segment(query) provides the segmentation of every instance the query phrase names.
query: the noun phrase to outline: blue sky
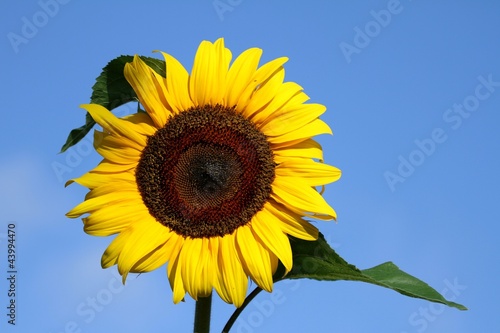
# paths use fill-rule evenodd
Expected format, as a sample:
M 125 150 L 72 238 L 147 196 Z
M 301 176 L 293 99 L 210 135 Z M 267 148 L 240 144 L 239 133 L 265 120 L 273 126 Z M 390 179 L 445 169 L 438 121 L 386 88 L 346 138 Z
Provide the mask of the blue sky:
M 151 50 L 166 50 L 190 69 L 198 43 L 223 37 L 235 56 L 251 46 L 264 49 L 263 62 L 287 55 L 286 80 L 300 83 L 313 102 L 325 104 L 328 110 L 322 118 L 331 125 L 335 136 L 320 136 L 327 162 L 344 170 L 340 181 L 326 187 L 325 197 L 338 213 L 338 223 L 317 223 L 327 240 L 345 259 L 361 268 L 368 268 L 389 260 L 471 310 L 464 312 L 400 295 L 392 291 L 361 283 L 300 280 L 275 284 L 275 296 L 262 292 L 236 322 L 233 332 L 391 332 L 395 333 L 432 332 L 498 332 L 499 270 L 499 203 L 500 81 L 500 2 L 400 0 L 352 2 L 344 1 L 294 1 L 204 0 L 177 2 L 109 2 L 64 0 L 16 1 L 9 0 L 0 2 L 2 97 L 2 117 L 0 168 L 0 212 L 0 307 L 6 314 L 8 302 L 6 235 L 9 222 L 16 224 L 17 250 L 17 326 L 8 325 L 5 313 L 0 313 L 0 330 L 8 332 L 190 332 L 195 301 L 173 305 L 164 267 L 151 273 L 130 277 L 125 287 L 120 285 L 115 268 L 101 270 L 99 258 L 111 239 L 86 236 L 80 221 L 67 219 L 63 214 L 83 199 L 86 190 L 75 185 L 65 189 L 64 182 L 89 170 L 101 159 L 92 149 L 89 136 L 66 154 L 57 154 L 70 129 L 83 125 L 84 111 L 77 106 L 88 101 L 95 78 L 110 59 L 123 54 L 152 55 Z M 220 331 L 234 307 L 214 299 L 213 332 Z

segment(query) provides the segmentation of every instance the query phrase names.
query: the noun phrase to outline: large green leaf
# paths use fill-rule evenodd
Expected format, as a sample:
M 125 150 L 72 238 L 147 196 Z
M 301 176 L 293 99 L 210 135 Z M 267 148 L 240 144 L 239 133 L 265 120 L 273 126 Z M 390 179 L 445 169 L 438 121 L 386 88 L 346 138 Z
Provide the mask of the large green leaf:
M 98 104 L 110 110 L 111 110 L 124 104 L 131 101 L 137 100 L 136 94 L 124 76 L 124 70 L 125 64 L 133 61 L 133 56 L 127 55 L 123 55 L 110 61 L 103 69 L 100 75 L 96 78 L 96 82 L 92 88 L 92 94 L 89 103 Z M 65 143 L 61 148 L 61 152 L 65 151 L 69 148 L 77 143 L 91 130 L 95 123 L 91 116 L 87 112 L 84 125 L 80 127 L 73 129 L 70 133 Z M 161 76 L 165 77 L 165 61 L 153 58 L 141 56 L 140 58 Z
M 410 275 L 399 269 L 396 265 L 391 262 L 387 262 L 369 269 L 362 270 L 363 275 L 368 277 L 372 280 L 371 283 L 392 289 L 404 295 L 412 297 L 424 299 L 430 301 L 444 304 L 462 310 L 467 310 L 467 308 L 460 304 L 448 301 L 440 294 L 426 283 Z
M 341 280 L 358 281 L 365 282 L 385 287 L 407 296 L 423 299 L 429 301 L 440 303 L 462 310 L 468 310 L 465 306 L 447 300 L 434 289 L 424 282 L 406 273 L 390 262 L 385 263 L 369 269 L 361 270 L 348 263 L 343 259 L 330 247 L 321 233 L 317 241 L 306 241 L 291 237 L 290 240 L 292 248 L 294 264 L 292 269 L 286 276 L 276 278 L 276 281 L 288 278 L 289 279 L 307 278 L 332 281 Z

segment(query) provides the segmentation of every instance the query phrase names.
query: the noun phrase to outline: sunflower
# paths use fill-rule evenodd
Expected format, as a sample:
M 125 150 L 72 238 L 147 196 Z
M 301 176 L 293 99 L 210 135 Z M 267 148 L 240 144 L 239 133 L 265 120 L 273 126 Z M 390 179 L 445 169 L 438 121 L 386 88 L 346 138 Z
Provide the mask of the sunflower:
M 124 282 L 129 272 L 138 273 L 151 271 L 167 263 L 167 272 L 175 303 L 181 301 L 187 292 L 193 299 L 209 296 L 214 288 L 225 302 L 241 306 L 247 293 L 249 278 L 265 291 L 272 291 L 274 274 L 280 261 L 288 273 L 292 267 L 292 252 L 288 235 L 307 240 L 317 240 L 319 230 L 304 218 L 334 220 L 337 215 L 317 190 L 341 177 L 339 169 L 323 163 L 322 147 L 311 138 L 320 134 L 331 133 L 329 126 L 318 118 L 327 109 L 321 104 L 304 104 L 309 98 L 298 84 L 284 81 L 284 64 L 288 59 L 282 56 L 259 67 L 262 50 L 257 48 L 247 49 L 231 63 L 231 53 L 220 39 L 213 43 L 204 40 L 197 50 L 191 74 L 171 55 L 162 52 L 166 65 L 166 77 L 160 76 L 137 56 L 125 65 L 124 74 L 146 112 L 142 112 L 119 118 L 98 104 L 81 105 L 104 130 L 94 132 L 94 148 L 104 158 L 94 169 L 68 183 L 75 182 L 90 189 L 84 200 L 66 214 L 73 219 L 88 213 L 83 219 L 85 233 L 97 236 L 117 235 L 102 255 L 102 268 L 117 265 Z

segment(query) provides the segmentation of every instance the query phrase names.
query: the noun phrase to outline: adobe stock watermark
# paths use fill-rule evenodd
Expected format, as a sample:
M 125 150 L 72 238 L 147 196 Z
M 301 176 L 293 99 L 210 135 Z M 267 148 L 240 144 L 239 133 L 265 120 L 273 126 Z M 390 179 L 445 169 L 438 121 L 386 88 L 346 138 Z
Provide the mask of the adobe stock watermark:
M 258 328 L 262 326 L 268 318 L 272 316 L 279 307 L 287 301 L 287 295 L 298 290 L 300 288 L 302 280 L 300 279 L 285 279 L 274 285 L 274 289 L 272 293 L 266 293 L 264 298 L 260 300 L 256 298 L 251 302 L 246 311 L 250 311 L 241 314 L 236 323 L 235 330 L 236 333 L 250 333 L 259 332 Z M 299 273 L 300 272 L 314 273 L 319 268 L 317 262 L 308 262 L 298 268 Z M 341 244 L 331 242 L 331 235 L 325 235 L 325 241 L 333 248 L 339 248 Z M 315 254 L 319 254 L 322 249 L 318 246 L 315 250 Z
M 258 332 L 258 328 L 262 326 L 267 318 L 271 317 L 275 312 L 277 308 L 287 300 L 286 293 L 290 291 L 296 291 L 300 286 L 300 280 L 290 280 L 288 279 L 276 284 L 272 293 L 267 293 L 265 298 L 261 300 L 255 298 L 251 303 L 250 308 L 250 312 L 246 313 L 244 317 L 242 314 L 238 320 L 237 319 L 236 333 L 251 333 Z M 282 286 L 286 286 L 286 288 L 282 288 Z
M 59 183 L 66 182 L 70 177 L 74 170 L 80 166 L 84 159 L 94 152 L 93 138 L 92 140 L 88 134 L 76 144 L 63 153 L 58 155 L 60 158 L 51 162 L 51 167 Z M 135 102 L 123 104 L 123 106 L 120 101 L 116 101 L 122 106 L 113 112 L 119 118 L 132 113 L 136 112 L 136 106 Z M 128 98 L 129 97 L 123 96 L 121 98 Z M 122 99 L 125 100 L 129 99 Z
M 61 156 L 65 156 L 63 161 L 55 161 L 51 162 L 51 167 L 59 183 L 66 182 L 70 178 L 69 175 L 83 162 L 84 158 L 90 155 L 94 151 L 93 144 L 89 137 L 86 136 L 74 146 L 69 149 Z
M 20 44 L 27 44 L 38 34 L 39 30 L 47 25 L 51 18 L 54 18 L 59 12 L 60 6 L 68 3 L 72 0 L 41 0 L 37 3 L 40 9 L 30 16 L 23 16 L 21 19 L 21 27 L 18 33 L 10 31 L 7 35 L 8 39 L 14 52 L 17 54 L 20 50 Z
M 93 294 L 87 297 L 76 306 L 75 311 L 77 318 L 66 322 L 62 330 L 58 330 L 57 333 L 80 333 L 84 332 L 83 328 L 85 323 L 87 325 L 94 321 L 98 314 L 104 311 L 107 306 L 112 302 L 115 297 L 123 291 L 125 287 L 122 283 L 122 279 L 117 270 L 112 271 L 113 277 L 108 282 L 105 287 Z
M 433 129 L 427 138 L 413 140 L 416 148 L 406 155 L 399 155 L 398 160 L 399 164 L 394 171 L 385 171 L 383 176 L 391 192 L 396 191 L 396 185 L 403 183 L 432 155 L 437 151 L 439 145 L 447 141 L 448 137 L 446 128 L 438 127 Z M 495 92 L 497 87 L 500 87 L 500 81 L 493 81 L 492 74 L 488 74 L 486 77 L 481 75 L 477 77 L 479 83 L 475 86 L 474 93 L 465 97 L 461 103 L 454 103 L 453 106 L 447 109 L 443 113 L 442 118 L 445 124 L 452 130 L 457 130 L 461 127 L 464 120 L 468 118 L 479 109 L 481 103 L 490 97 Z
M 227 12 L 231 12 L 233 11 L 235 7 L 239 6 L 243 1 L 244 0 L 214 0 L 212 3 L 214 9 L 218 16 L 220 20 L 220 21 L 224 21 L 224 14 Z
M 391 23 L 394 16 L 400 14 L 404 8 L 399 0 L 389 0 L 387 3 L 386 9 L 382 9 L 377 11 L 373 10 L 370 11 L 370 15 L 373 19 L 364 24 L 362 27 L 356 26 L 353 29 L 355 33 L 353 38 L 352 43 L 340 42 L 339 47 L 347 63 L 350 64 L 352 60 L 352 56 L 355 54 L 360 54 L 362 50 L 369 46 L 372 40 L 378 36 L 379 36 L 384 27 L 385 28 Z
M 409 315 L 408 322 L 413 328 L 412 332 L 422 333 L 426 331 L 430 324 L 436 321 L 441 314 L 447 309 L 446 305 L 438 303 L 429 303 L 429 306 L 421 307 Z M 461 285 L 456 277 L 451 281 L 445 278 L 444 283 L 445 286 L 440 293 L 447 299 L 453 302 L 457 300 L 462 293 L 467 289 L 467 285 Z M 402 331 L 399 333 L 410 333 L 410 331 Z

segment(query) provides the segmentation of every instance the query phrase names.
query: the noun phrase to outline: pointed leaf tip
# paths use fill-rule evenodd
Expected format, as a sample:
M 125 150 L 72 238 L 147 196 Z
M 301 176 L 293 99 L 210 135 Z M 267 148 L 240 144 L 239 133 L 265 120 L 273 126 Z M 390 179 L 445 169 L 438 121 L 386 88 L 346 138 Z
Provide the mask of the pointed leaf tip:
M 311 279 L 333 281 L 339 280 L 358 281 L 365 282 L 391 289 L 403 295 L 439 303 L 462 310 L 467 310 L 466 306 L 446 300 L 441 294 L 424 282 L 404 272 L 391 262 L 387 262 L 369 269 L 361 270 L 350 264 L 338 255 L 328 244 L 325 240 L 323 235 L 319 234 L 317 241 L 306 241 L 289 236 L 293 255 L 293 269 L 285 276 L 275 274 L 275 281 L 286 279 L 311 278 Z

